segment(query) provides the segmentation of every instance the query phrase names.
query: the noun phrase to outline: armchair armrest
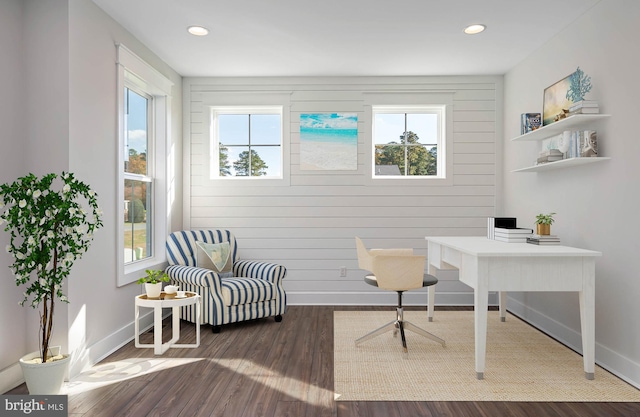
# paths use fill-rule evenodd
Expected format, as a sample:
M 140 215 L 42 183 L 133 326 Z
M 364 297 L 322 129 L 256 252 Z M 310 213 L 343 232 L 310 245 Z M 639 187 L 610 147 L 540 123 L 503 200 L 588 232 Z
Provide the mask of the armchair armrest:
M 181 283 L 204 287 L 210 287 L 212 291 L 220 292 L 221 284 L 221 279 L 219 274 L 214 271 L 208 269 L 182 265 L 172 265 L 167 267 L 165 271 L 169 276 L 171 280 Z
M 275 284 L 279 284 L 282 279 L 286 276 L 286 268 L 283 266 L 278 264 L 265 262 L 255 261 L 239 260 L 234 263 L 233 268 L 234 276 L 239 277 L 244 277 L 262 279 L 269 281 Z

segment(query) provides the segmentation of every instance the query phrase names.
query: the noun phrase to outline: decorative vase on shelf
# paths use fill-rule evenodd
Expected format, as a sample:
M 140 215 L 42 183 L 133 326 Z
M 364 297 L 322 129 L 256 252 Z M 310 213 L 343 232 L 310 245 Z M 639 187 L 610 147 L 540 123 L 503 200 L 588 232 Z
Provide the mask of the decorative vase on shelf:
M 537 234 L 540 235 L 550 235 L 550 225 L 546 224 L 537 224 Z
M 145 289 L 147 297 L 148 298 L 159 298 L 161 294 L 162 290 L 162 282 L 159 282 L 154 284 L 152 283 L 145 283 Z

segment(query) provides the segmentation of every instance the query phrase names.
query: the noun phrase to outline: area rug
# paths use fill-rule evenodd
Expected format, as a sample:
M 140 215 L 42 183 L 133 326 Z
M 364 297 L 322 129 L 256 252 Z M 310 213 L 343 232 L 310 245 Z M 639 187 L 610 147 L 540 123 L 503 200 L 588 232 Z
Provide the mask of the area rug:
M 489 311 L 485 379 L 476 380 L 474 353 L 474 318 L 472 311 L 452 311 L 436 312 L 433 322 L 428 322 L 425 311 L 405 311 L 405 319 L 446 340 L 446 347 L 409 331 L 406 332 L 409 355 L 404 356 L 399 335 L 395 339 L 390 331 L 355 347 L 355 339 L 391 321 L 396 311 L 336 311 L 334 315 L 334 388 L 336 401 L 514 401 L 577 402 L 640 402 L 640 391 L 600 367 L 596 367 L 594 380 L 587 380 L 584 375 L 582 356 L 515 317 L 508 314 L 506 322 L 500 322 L 498 312 Z

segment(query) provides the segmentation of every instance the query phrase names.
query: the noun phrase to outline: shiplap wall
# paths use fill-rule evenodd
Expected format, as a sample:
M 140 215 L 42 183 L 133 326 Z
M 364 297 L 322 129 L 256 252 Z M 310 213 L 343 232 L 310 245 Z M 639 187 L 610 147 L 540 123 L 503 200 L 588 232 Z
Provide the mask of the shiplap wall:
M 290 304 L 395 304 L 396 296 L 363 284 L 364 272 L 358 269 L 354 237 L 362 237 L 368 247 L 413 247 L 417 253 L 426 255 L 426 235 L 485 235 L 487 217 L 496 214 L 501 154 L 502 76 L 461 77 L 300 78 L 184 78 L 184 164 L 185 170 L 184 228 L 228 228 L 237 236 L 241 258 L 273 261 L 284 264 L 288 270 L 285 286 Z M 453 163 L 446 183 L 420 180 L 416 182 L 372 181 L 371 177 L 371 106 L 379 96 L 389 95 L 408 104 L 416 104 L 426 96 L 444 94 L 451 98 L 450 129 Z M 258 180 L 222 182 L 209 179 L 208 159 L 210 132 L 210 106 L 227 104 L 280 104 L 286 102 L 284 118 L 285 180 L 278 183 Z M 299 169 L 299 114 L 314 112 L 346 112 L 358 114 L 358 169 L 353 171 L 305 171 Z M 472 304 L 473 298 L 470 289 L 456 280 L 455 272 L 440 275 L 435 304 Z M 405 295 L 406 304 L 425 304 L 425 293 L 413 292 Z M 340 277 L 340 267 L 347 267 L 347 277 Z

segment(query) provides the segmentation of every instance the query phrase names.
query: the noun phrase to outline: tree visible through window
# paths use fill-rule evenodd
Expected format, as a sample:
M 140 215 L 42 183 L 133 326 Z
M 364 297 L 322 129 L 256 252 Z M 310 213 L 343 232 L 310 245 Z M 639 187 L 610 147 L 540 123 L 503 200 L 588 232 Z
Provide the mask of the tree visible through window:
M 173 83 L 122 44 L 117 44 L 117 72 L 118 150 L 117 207 L 113 207 L 117 214 L 115 231 L 117 244 L 117 285 L 122 286 L 137 281 L 146 269 L 163 269 L 167 259 L 164 248 L 169 215 L 167 198 L 171 186 L 168 180 L 168 168 L 172 167 L 173 157 L 167 150 L 167 145 L 173 142 L 170 137 L 171 115 L 171 94 Z
M 214 147 L 217 147 L 217 160 L 212 161 L 212 177 L 282 177 L 282 140 L 281 109 L 270 108 L 242 109 L 225 108 L 223 109 L 213 109 L 214 135 Z
M 150 174 L 150 168 L 147 164 L 147 157 L 149 149 L 149 138 L 150 102 L 151 98 L 125 87 L 124 115 L 125 119 L 125 149 L 126 157 L 124 161 L 124 220 L 124 233 L 125 263 L 143 259 L 152 256 L 152 191 L 153 180 Z
M 374 111 L 374 153 L 373 157 L 374 169 L 373 176 L 397 176 L 401 177 L 416 176 L 438 176 L 438 146 L 441 140 L 441 111 L 437 109 L 426 109 L 412 112 L 404 112 Z

